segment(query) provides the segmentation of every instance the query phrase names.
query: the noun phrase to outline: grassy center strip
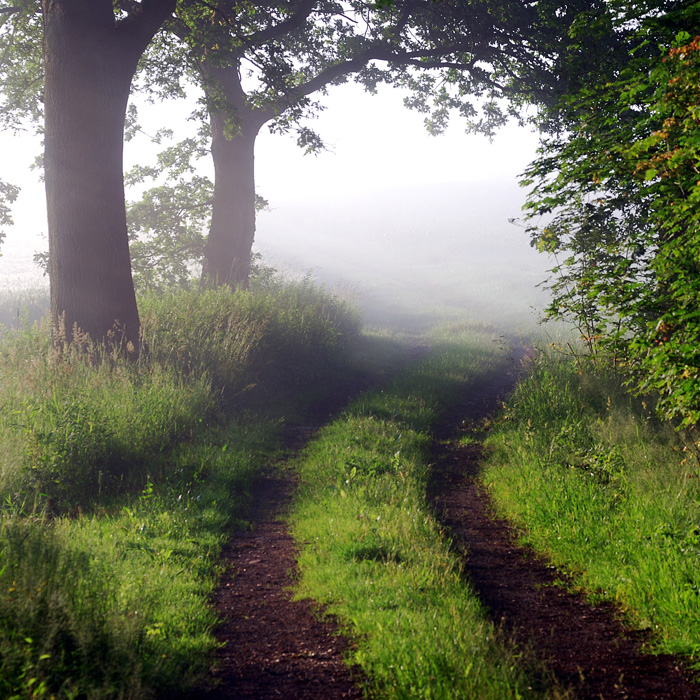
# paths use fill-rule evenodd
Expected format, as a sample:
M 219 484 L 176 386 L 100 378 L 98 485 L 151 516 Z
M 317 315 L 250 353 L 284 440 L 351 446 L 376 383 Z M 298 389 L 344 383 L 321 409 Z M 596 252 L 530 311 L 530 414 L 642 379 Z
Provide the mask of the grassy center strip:
M 536 693 L 513 648 L 509 646 L 488 619 L 482 607 L 461 574 L 460 565 L 427 502 L 426 488 L 429 471 L 430 429 L 447 406 L 487 374 L 502 369 L 504 358 L 487 332 L 462 327 L 439 339 L 429 356 L 382 391 L 367 393 L 354 402 L 341 418 L 323 430 L 298 461 L 302 485 L 292 518 L 293 533 L 300 545 L 301 575 L 297 595 L 314 599 L 339 620 L 355 643 L 350 661 L 360 666 L 369 679 L 372 698 L 513 698 L 544 697 L 541 690 Z

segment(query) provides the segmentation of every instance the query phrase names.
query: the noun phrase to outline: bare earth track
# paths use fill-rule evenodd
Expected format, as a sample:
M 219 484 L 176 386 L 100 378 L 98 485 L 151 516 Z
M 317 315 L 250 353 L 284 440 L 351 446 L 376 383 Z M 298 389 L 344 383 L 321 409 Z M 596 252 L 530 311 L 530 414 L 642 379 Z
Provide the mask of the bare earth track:
M 261 700 L 271 698 L 290 700 L 313 700 L 352 699 L 364 697 L 343 660 L 347 644 L 330 622 L 320 620 L 308 601 L 293 601 L 290 589 L 294 576 L 296 548 L 280 517 L 280 508 L 289 498 L 294 484 L 282 478 L 267 475 L 260 480 L 255 489 L 256 509 L 252 516 L 254 530 L 235 534 L 223 552 L 227 567 L 215 597 L 215 604 L 223 621 L 218 631 L 219 640 L 224 643 L 218 654 L 215 675 L 219 682 L 218 688 L 207 697 L 212 699 Z
M 234 533 L 224 549 L 223 560 L 226 567 L 213 601 L 221 622 L 216 633 L 221 645 L 216 657 L 213 672 L 216 687 L 208 693 L 194 696 L 208 700 L 358 700 L 364 697 L 361 671 L 350 671 L 344 660 L 349 643 L 342 637 L 329 617 L 322 617 L 309 600 L 295 601 L 291 590 L 297 573 L 296 560 L 297 549 L 284 521 L 285 511 L 297 485 L 291 473 L 273 466 L 254 483 L 252 497 L 251 530 Z M 316 430 L 347 404 L 351 396 L 368 388 L 370 379 L 362 378 L 340 388 L 331 396 L 316 406 L 308 419 L 313 425 L 287 425 L 285 444 L 289 455 L 295 454 L 311 439 Z
M 478 482 L 480 445 L 459 446 L 452 438 L 464 419 L 477 421 L 494 409 L 513 384 L 514 376 L 503 375 L 473 391 L 462 408 L 457 425 L 448 421 L 440 428 L 435 450 L 436 467 L 431 490 L 436 509 L 465 556 L 465 571 L 489 610 L 521 644 L 534 649 L 558 679 L 571 686 L 577 698 L 596 700 L 688 700 L 700 698 L 700 688 L 674 658 L 642 655 L 643 636 L 625 630 L 612 606 L 590 606 L 581 596 L 565 591 L 560 573 L 531 552 L 516 545 L 512 527 L 492 516 L 488 496 Z M 226 568 L 214 601 L 222 621 L 217 632 L 222 645 L 217 655 L 214 673 L 219 685 L 212 691 L 195 696 L 209 700 L 266 700 L 273 697 L 288 700 L 331 700 L 364 697 L 362 673 L 351 670 L 342 662 L 349 643 L 341 637 L 330 619 L 319 619 L 318 612 L 308 601 L 293 601 L 290 589 L 295 577 L 295 547 L 283 521 L 284 509 L 295 489 L 293 480 L 270 470 L 255 487 L 251 531 L 234 533 L 224 552 Z M 290 432 L 289 449 L 298 449 L 313 433 L 313 428 L 296 428 Z M 355 390 L 336 398 L 336 407 Z
M 580 595 L 568 591 L 566 578 L 546 561 L 530 550 L 516 545 L 517 534 L 508 522 L 494 517 L 488 496 L 478 479 L 482 446 L 478 444 L 459 445 L 454 439 L 458 426 L 445 424 L 435 448 L 436 463 L 432 487 L 434 503 L 442 521 L 449 529 L 459 550 L 463 552 L 467 576 L 496 621 L 501 622 L 522 646 L 532 649 L 559 681 L 573 690 L 576 698 L 595 700 L 691 700 L 700 698 L 700 687 L 676 657 L 643 654 L 645 633 L 624 629 L 619 611 L 612 605 L 591 605 Z M 478 421 L 496 408 L 498 402 L 513 385 L 514 377 L 500 376 L 473 393 L 460 414 L 461 420 Z

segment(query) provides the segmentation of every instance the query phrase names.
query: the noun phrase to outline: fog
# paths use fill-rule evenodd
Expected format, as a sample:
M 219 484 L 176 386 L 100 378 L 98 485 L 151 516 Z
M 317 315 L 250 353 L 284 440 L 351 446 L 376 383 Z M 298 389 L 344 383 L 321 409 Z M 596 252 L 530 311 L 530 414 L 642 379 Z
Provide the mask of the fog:
M 546 302 L 546 294 L 535 286 L 544 279 L 551 262 L 531 249 L 524 229 L 508 222 L 520 216 L 525 194 L 517 185 L 517 177 L 534 155 L 537 136 L 509 125 L 491 143 L 484 136 L 466 135 L 461 124 L 454 122 L 443 136 L 431 137 L 424 130 L 421 116 L 403 109 L 402 96 L 389 89 L 372 98 L 352 84 L 335 90 L 326 101 L 327 108 L 311 125 L 322 135 L 329 149 L 319 156 L 304 156 L 291 137 L 261 132 L 256 148 L 256 182 L 258 190 L 270 203 L 270 210 L 258 216 L 256 246 L 266 263 L 289 275 L 308 275 L 358 302 L 367 324 L 423 329 L 441 321 L 462 319 L 483 320 L 505 328 L 532 326 Z M 31 261 L 33 252 L 47 248 L 39 233 L 46 231 L 43 189 L 28 167 L 39 148 L 37 141 L 3 134 L 0 143 L 6 156 L 0 168 L 0 177 L 21 184 L 24 189 L 15 211 L 16 226 L 9 232 L 0 257 L 0 286 L 3 290 L 48 283 Z M 168 113 L 168 125 L 183 134 L 193 127 L 186 122 L 187 107 L 140 106 L 144 132 L 154 133 Z M 145 136 L 126 146 L 125 164 L 146 163 L 152 150 Z
M 308 272 L 312 277 L 355 298 L 370 325 L 390 325 L 397 328 L 423 329 L 439 322 L 464 318 L 489 321 L 499 326 L 532 326 L 546 301 L 546 294 L 536 286 L 544 279 L 549 261 L 531 249 L 524 229 L 508 222 L 508 218 L 519 216 L 523 194 L 511 183 L 489 180 L 479 183 L 466 183 L 435 186 L 403 187 L 399 190 L 367 194 L 315 205 L 297 202 L 286 203 L 258 217 L 257 247 L 266 262 L 296 276 Z

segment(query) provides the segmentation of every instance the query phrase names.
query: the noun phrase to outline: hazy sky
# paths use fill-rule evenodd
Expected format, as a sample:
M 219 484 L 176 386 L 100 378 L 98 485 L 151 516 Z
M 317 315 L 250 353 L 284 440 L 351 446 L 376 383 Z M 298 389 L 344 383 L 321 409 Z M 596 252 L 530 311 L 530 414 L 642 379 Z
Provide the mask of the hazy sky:
M 368 96 L 353 83 L 334 89 L 325 101 L 327 108 L 313 123 L 330 149 L 317 156 L 304 156 L 291 136 L 271 135 L 264 126 L 256 148 L 256 182 L 258 191 L 269 200 L 273 211 L 258 218 L 258 239 L 263 250 L 274 252 L 275 241 L 287 223 L 290 230 L 300 229 L 299 211 L 332 210 L 337 205 L 345 218 L 350 214 L 359 230 L 377 226 L 378 209 L 385 198 L 384 221 L 415 223 L 420 217 L 438 224 L 452 204 L 459 211 L 478 215 L 480 208 L 489 219 L 499 221 L 506 237 L 514 234 L 506 219 L 516 216 L 525 194 L 518 191 L 515 179 L 534 155 L 537 140 L 534 134 L 514 126 L 507 127 L 490 143 L 484 136 L 466 135 L 462 125 L 456 119 L 446 134 L 431 138 L 423 128 L 423 116 L 403 108 L 401 94 L 388 88 L 376 96 Z M 46 231 L 43 186 L 37 182 L 37 173 L 27 171 L 39 148 L 36 141 L 0 133 L 0 147 L 4 156 L 0 165 L 0 177 L 23 186 L 23 192 L 14 211 L 16 226 L 7 236 L 0 261 L 0 284 L 14 286 L 27 276 L 32 252 L 47 247 L 38 234 Z M 162 126 L 183 127 L 178 117 L 187 111 L 157 106 L 142 111 L 144 129 L 151 132 Z M 125 158 L 127 167 L 148 152 L 143 140 L 135 148 L 127 144 Z M 433 197 L 449 184 L 450 199 Z M 299 251 L 299 264 L 304 265 L 303 251 Z M 328 226 L 328 216 L 323 218 L 323 226 Z
M 257 153 L 258 183 L 261 190 L 282 198 L 286 192 L 294 199 L 336 195 L 340 192 L 362 192 L 381 189 L 393 189 L 408 185 L 479 181 L 494 178 L 515 182 L 515 177 L 533 156 L 537 140 L 535 135 L 514 126 L 506 128 L 491 144 L 484 136 L 465 135 L 463 125 L 455 120 L 446 134 L 432 138 L 424 129 L 423 116 L 403 107 L 401 93 L 387 88 L 376 96 L 366 95 L 360 87 L 352 84 L 336 88 L 328 100 L 329 108 L 313 123 L 331 149 L 317 156 L 301 156 L 291 137 L 276 137 L 266 133 L 260 138 Z

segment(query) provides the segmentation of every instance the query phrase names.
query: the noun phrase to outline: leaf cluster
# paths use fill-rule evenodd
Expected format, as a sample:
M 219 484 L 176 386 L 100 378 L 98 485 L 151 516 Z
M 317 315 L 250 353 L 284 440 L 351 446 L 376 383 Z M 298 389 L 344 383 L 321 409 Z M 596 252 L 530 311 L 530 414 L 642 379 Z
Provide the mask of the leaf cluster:
M 0 179 L 0 243 L 4 239 L 5 235 L 3 228 L 7 226 L 11 226 L 13 222 L 10 209 L 11 205 L 16 199 L 19 193 L 19 188 Z
M 141 89 L 152 96 L 167 97 L 183 93 L 187 81 L 196 78 L 207 92 L 206 102 L 215 109 L 222 109 L 215 80 L 195 76 L 205 66 L 234 71 L 240 80 L 241 98 L 247 109 L 263 111 L 275 130 L 287 131 L 318 112 L 320 104 L 308 99 L 312 93 L 325 94 L 328 87 L 353 79 L 373 93 L 381 82 L 409 90 L 406 105 L 426 114 L 426 125 L 431 132 L 443 131 L 452 112 L 463 116 L 471 130 L 492 133 L 508 116 L 518 115 L 522 106 L 533 101 L 550 103 L 584 73 L 591 75 L 590 63 L 606 64 L 617 38 L 608 32 L 612 24 L 608 3 L 576 1 L 564 4 L 547 0 L 532 2 L 481 0 L 465 3 L 401 0 L 380 4 L 357 0 L 345 3 L 323 0 L 289 0 L 275 3 L 207 2 L 180 0 L 175 17 L 142 60 Z
M 658 407 L 663 416 L 689 428 L 700 420 L 700 355 L 697 348 L 700 326 L 697 302 L 700 291 L 699 182 L 700 136 L 698 108 L 700 68 L 699 44 L 682 28 L 697 26 L 697 7 L 690 3 L 646 3 L 630 4 L 614 16 L 615 25 L 624 35 L 627 59 L 609 63 L 606 73 L 568 93 L 548 115 L 558 130 L 543 140 L 538 159 L 527 169 L 522 183 L 532 186 L 527 206 L 533 245 L 557 258 L 550 285 L 553 297 L 548 316 L 572 318 L 592 351 L 606 354 L 627 371 L 632 385 L 639 391 L 659 393 Z
M 12 3 L 0 3 L 0 84 L 3 88 L 0 92 L 0 128 L 18 131 L 26 129 L 29 124 L 41 132 L 43 122 L 43 90 L 44 74 L 42 58 L 42 47 L 43 27 L 40 2 L 36 0 L 12 0 Z

